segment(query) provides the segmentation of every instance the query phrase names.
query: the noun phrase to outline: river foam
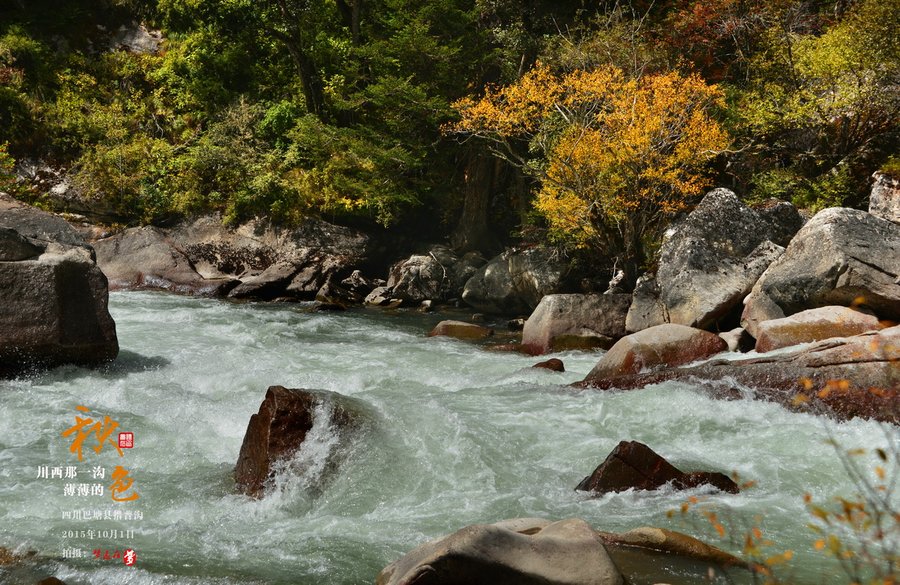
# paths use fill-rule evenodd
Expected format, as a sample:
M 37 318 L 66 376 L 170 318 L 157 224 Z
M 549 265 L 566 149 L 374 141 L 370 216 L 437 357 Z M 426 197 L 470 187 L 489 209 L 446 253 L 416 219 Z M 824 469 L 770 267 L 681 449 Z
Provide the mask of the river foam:
M 115 363 L 95 371 L 70 366 L 0 384 L 0 547 L 38 551 L 37 569 L 76 584 L 371 584 L 380 568 L 422 542 L 470 524 L 523 516 L 552 518 L 581 517 L 600 530 L 621 531 L 643 525 L 661 525 L 709 538 L 715 535 L 699 516 L 692 525 L 666 516 L 693 495 L 716 507 L 738 536 L 759 516 L 763 528 L 781 550 L 794 550 L 797 582 L 819 583 L 835 573 L 814 549 L 803 493 L 821 499 L 854 491 L 827 439 L 832 437 L 846 448 L 883 446 L 886 437 L 877 423 L 855 420 L 840 425 L 751 400 L 715 401 L 686 384 L 663 384 L 640 391 L 622 393 L 572 389 L 566 385 L 585 376 L 599 356 L 577 352 L 561 354 L 567 373 L 529 369 L 535 358 L 491 351 L 458 341 L 424 336 L 440 316 L 373 312 L 313 313 L 305 305 L 239 304 L 150 293 L 114 293 L 110 302 L 123 352 Z M 110 416 L 135 435 L 135 448 L 124 457 L 141 493 L 142 521 L 94 523 L 101 528 L 134 528 L 139 562 L 134 568 L 95 559 L 62 559 L 65 547 L 115 549 L 122 541 L 65 538 L 65 531 L 91 525 L 61 517 L 74 501 L 62 493 L 62 482 L 36 478 L 38 466 L 70 463 L 69 443 L 59 433 L 71 425 L 79 403 Z M 231 474 L 250 415 L 256 412 L 269 384 L 334 391 L 361 401 L 372 420 L 348 446 L 341 447 L 329 429 L 320 429 L 269 497 L 257 500 L 235 494 Z M 737 496 L 703 491 L 610 494 L 596 499 L 572 490 L 622 440 L 641 440 L 684 469 L 735 471 L 758 485 Z M 344 447 L 338 468 L 323 478 L 327 457 Z M 1 582 L 15 584 L 20 577 L 6 569 Z M 727 541 L 717 543 L 739 552 L 740 544 Z

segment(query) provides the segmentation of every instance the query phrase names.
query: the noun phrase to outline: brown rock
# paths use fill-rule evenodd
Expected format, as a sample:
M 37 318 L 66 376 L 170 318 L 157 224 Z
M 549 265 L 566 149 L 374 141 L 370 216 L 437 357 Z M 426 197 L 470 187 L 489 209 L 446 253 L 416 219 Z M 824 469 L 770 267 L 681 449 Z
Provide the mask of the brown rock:
M 523 344 L 533 356 L 555 351 L 578 349 L 609 348 L 618 339 L 625 335 L 625 318 L 631 303 L 631 294 L 584 295 L 580 294 L 553 294 L 544 296 L 534 311 L 525 323 L 523 331 Z
M 629 442 L 621 441 L 600 466 L 577 486 L 575 490 L 603 493 L 624 491 L 629 489 L 644 490 L 654 490 L 670 483 L 677 489 L 688 489 L 707 484 L 729 493 L 738 493 L 739 487 L 725 475 L 720 473 L 699 472 L 687 474 L 679 470 L 644 444 L 634 441 Z
M 65 582 L 55 577 L 51 576 L 43 579 L 37 582 L 36 585 L 66 585 Z
M 249 496 L 260 497 L 272 473 L 275 462 L 289 457 L 300 447 L 315 423 L 317 416 L 330 416 L 328 424 L 343 429 L 355 422 L 356 416 L 344 406 L 333 402 L 323 409 L 317 409 L 327 398 L 334 398 L 330 393 L 285 388 L 281 386 L 270 386 L 258 412 L 251 416 L 234 472 L 234 477 L 239 490 Z
M 559 359 L 555 358 L 551 358 L 551 359 L 534 364 L 532 368 L 546 369 L 557 372 L 565 372 L 564 363 Z
M 661 528 L 651 527 L 640 527 L 621 534 L 612 534 L 602 533 L 603 538 L 608 544 L 629 546 L 658 551 L 724 566 L 749 567 L 746 562 L 728 553 L 685 534 Z
M 586 380 L 575 386 L 627 390 L 673 380 L 688 380 L 694 385 L 707 389 L 712 397 L 729 399 L 743 397 L 749 387 L 756 398 L 776 402 L 792 409 L 826 415 L 841 420 L 859 417 L 900 424 L 900 325 L 853 337 L 824 340 L 794 352 L 737 360 L 715 360 L 696 366 Z
M 584 380 L 589 385 L 597 381 L 629 374 L 635 374 L 643 370 L 688 363 L 727 350 L 727 343 L 718 336 L 712 333 L 677 324 L 663 324 L 627 336 L 618 341 L 600 360 Z
M 440 336 L 447 336 L 465 340 L 482 339 L 492 336 L 494 334 L 493 330 L 479 325 L 453 320 L 440 321 L 428 335 L 429 337 Z
M 881 327 L 878 318 L 871 314 L 840 306 L 828 306 L 800 312 L 784 318 L 765 321 L 758 325 L 757 333 L 756 351 L 762 353 L 794 345 L 836 337 L 846 337 L 880 329 Z

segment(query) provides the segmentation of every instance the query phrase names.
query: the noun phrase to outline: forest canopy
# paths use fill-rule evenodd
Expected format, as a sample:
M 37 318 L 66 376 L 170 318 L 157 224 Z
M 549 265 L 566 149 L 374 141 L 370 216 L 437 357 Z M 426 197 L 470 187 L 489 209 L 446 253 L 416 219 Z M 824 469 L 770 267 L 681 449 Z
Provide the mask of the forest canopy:
M 288 224 L 309 216 L 409 230 L 428 224 L 467 248 L 526 232 L 538 240 L 646 261 L 662 226 L 675 213 L 692 205 L 707 188 L 726 185 L 750 202 L 776 197 L 814 210 L 833 205 L 864 206 L 873 171 L 896 166 L 900 104 L 900 45 L 896 41 L 900 0 L 694 0 L 567 2 L 496 0 L 100 0 L 5 2 L 0 16 L 0 186 L 49 207 L 60 204 L 13 178 L 15 161 L 37 161 L 65 171 L 82 198 L 126 224 L 159 223 L 200 212 L 220 211 L 229 223 L 260 215 Z M 158 30 L 162 41 L 154 50 L 136 50 L 120 42 L 123 31 Z

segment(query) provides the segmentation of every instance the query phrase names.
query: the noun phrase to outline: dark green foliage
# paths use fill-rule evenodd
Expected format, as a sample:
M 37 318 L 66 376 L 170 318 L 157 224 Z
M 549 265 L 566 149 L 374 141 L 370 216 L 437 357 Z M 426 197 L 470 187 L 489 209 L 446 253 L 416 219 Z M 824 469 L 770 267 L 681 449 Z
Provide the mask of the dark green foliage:
M 699 71 L 725 87 L 731 109 L 722 115 L 735 138 L 736 152 L 721 157 L 721 176 L 750 197 L 778 196 L 815 209 L 833 204 L 863 205 L 869 176 L 897 151 L 897 43 L 888 42 L 898 23 L 898 1 L 812 2 L 794 3 L 777 0 L 681 0 L 590 3 L 502 0 L 102 0 L 31 0 L 0 5 L 0 143 L 8 143 L 8 157 L 40 159 L 70 170 L 85 196 L 131 223 L 163 221 L 178 215 L 219 209 L 230 222 L 261 213 L 289 223 L 309 214 L 390 225 L 429 217 L 449 230 L 463 208 L 513 217 L 500 223 L 514 227 L 528 205 L 513 207 L 501 194 L 506 188 L 475 169 L 468 151 L 440 132 L 454 117 L 450 103 L 465 95 L 478 94 L 486 84 L 515 82 L 539 57 L 559 71 L 613 63 L 634 75 L 671 69 Z M 166 40 L 159 54 L 137 54 L 111 48 L 118 30 L 139 21 L 162 30 Z

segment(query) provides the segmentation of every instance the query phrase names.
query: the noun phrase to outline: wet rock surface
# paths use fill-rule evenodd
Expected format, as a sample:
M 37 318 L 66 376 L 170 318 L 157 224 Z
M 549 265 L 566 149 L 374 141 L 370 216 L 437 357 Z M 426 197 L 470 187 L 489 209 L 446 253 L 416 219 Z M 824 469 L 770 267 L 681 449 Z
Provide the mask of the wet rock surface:
M 454 320 L 446 320 L 437 324 L 428 334 L 429 337 L 444 336 L 467 340 L 472 340 L 483 339 L 494 335 L 494 330 L 477 324 Z
M 696 387 L 704 389 L 713 397 L 728 399 L 750 397 L 775 402 L 791 409 L 825 415 L 840 420 L 858 417 L 900 424 L 900 325 L 852 337 L 825 340 L 796 351 L 736 360 L 715 360 L 691 367 L 673 367 L 654 372 L 637 373 L 582 381 L 578 386 L 602 389 L 632 390 L 667 381 L 685 381 Z
M 383 569 L 376 579 L 376 585 L 500 585 L 504 584 L 541 585 L 601 585 L 669 583 L 673 585 L 687 585 L 700 582 L 720 584 L 746 581 L 750 576 L 745 563 L 736 557 L 684 534 L 659 528 L 643 527 L 620 534 L 597 531 L 581 519 L 573 518 L 557 521 L 535 518 L 519 518 L 488 524 L 472 525 L 417 547 Z
M 682 325 L 672 324 L 663 324 L 623 337 L 603 356 L 583 381 L 589 385 L 605 380 L 649 370 L 679 365 L 705 358 L 728 349 L 727 343 L 720 337 L 712 333 Z
M 685 473 L 678 469 L 646 445 L 635 441 L 622 441 L 616 447 L 598 467 L 576 487 L 576 490 L 593 492 L 599 494 L 629 490 L 656 490 L 668 484 L 677 489 L 690 489 L 705 485 L 710 485 L 724 492 L 739 493 L 738 485 L 726 475 L 716 472 L 697 472 Z
M 333 429 L 337 432 L 345 432 L 359 425 L 360 414 L 347 404 L 347 399 L 328 392 L 286 388 L 282 386 L 269 387 L 257 413 L 251 416 L 234 471 L 234 478 L 239 491 L 254 497 L 262 497 L 271 480 L 277 463 L 282 462 L 298 451 L 317 422 Z M 317 421 L 317 417 L 327 417 L 325 421 Z

